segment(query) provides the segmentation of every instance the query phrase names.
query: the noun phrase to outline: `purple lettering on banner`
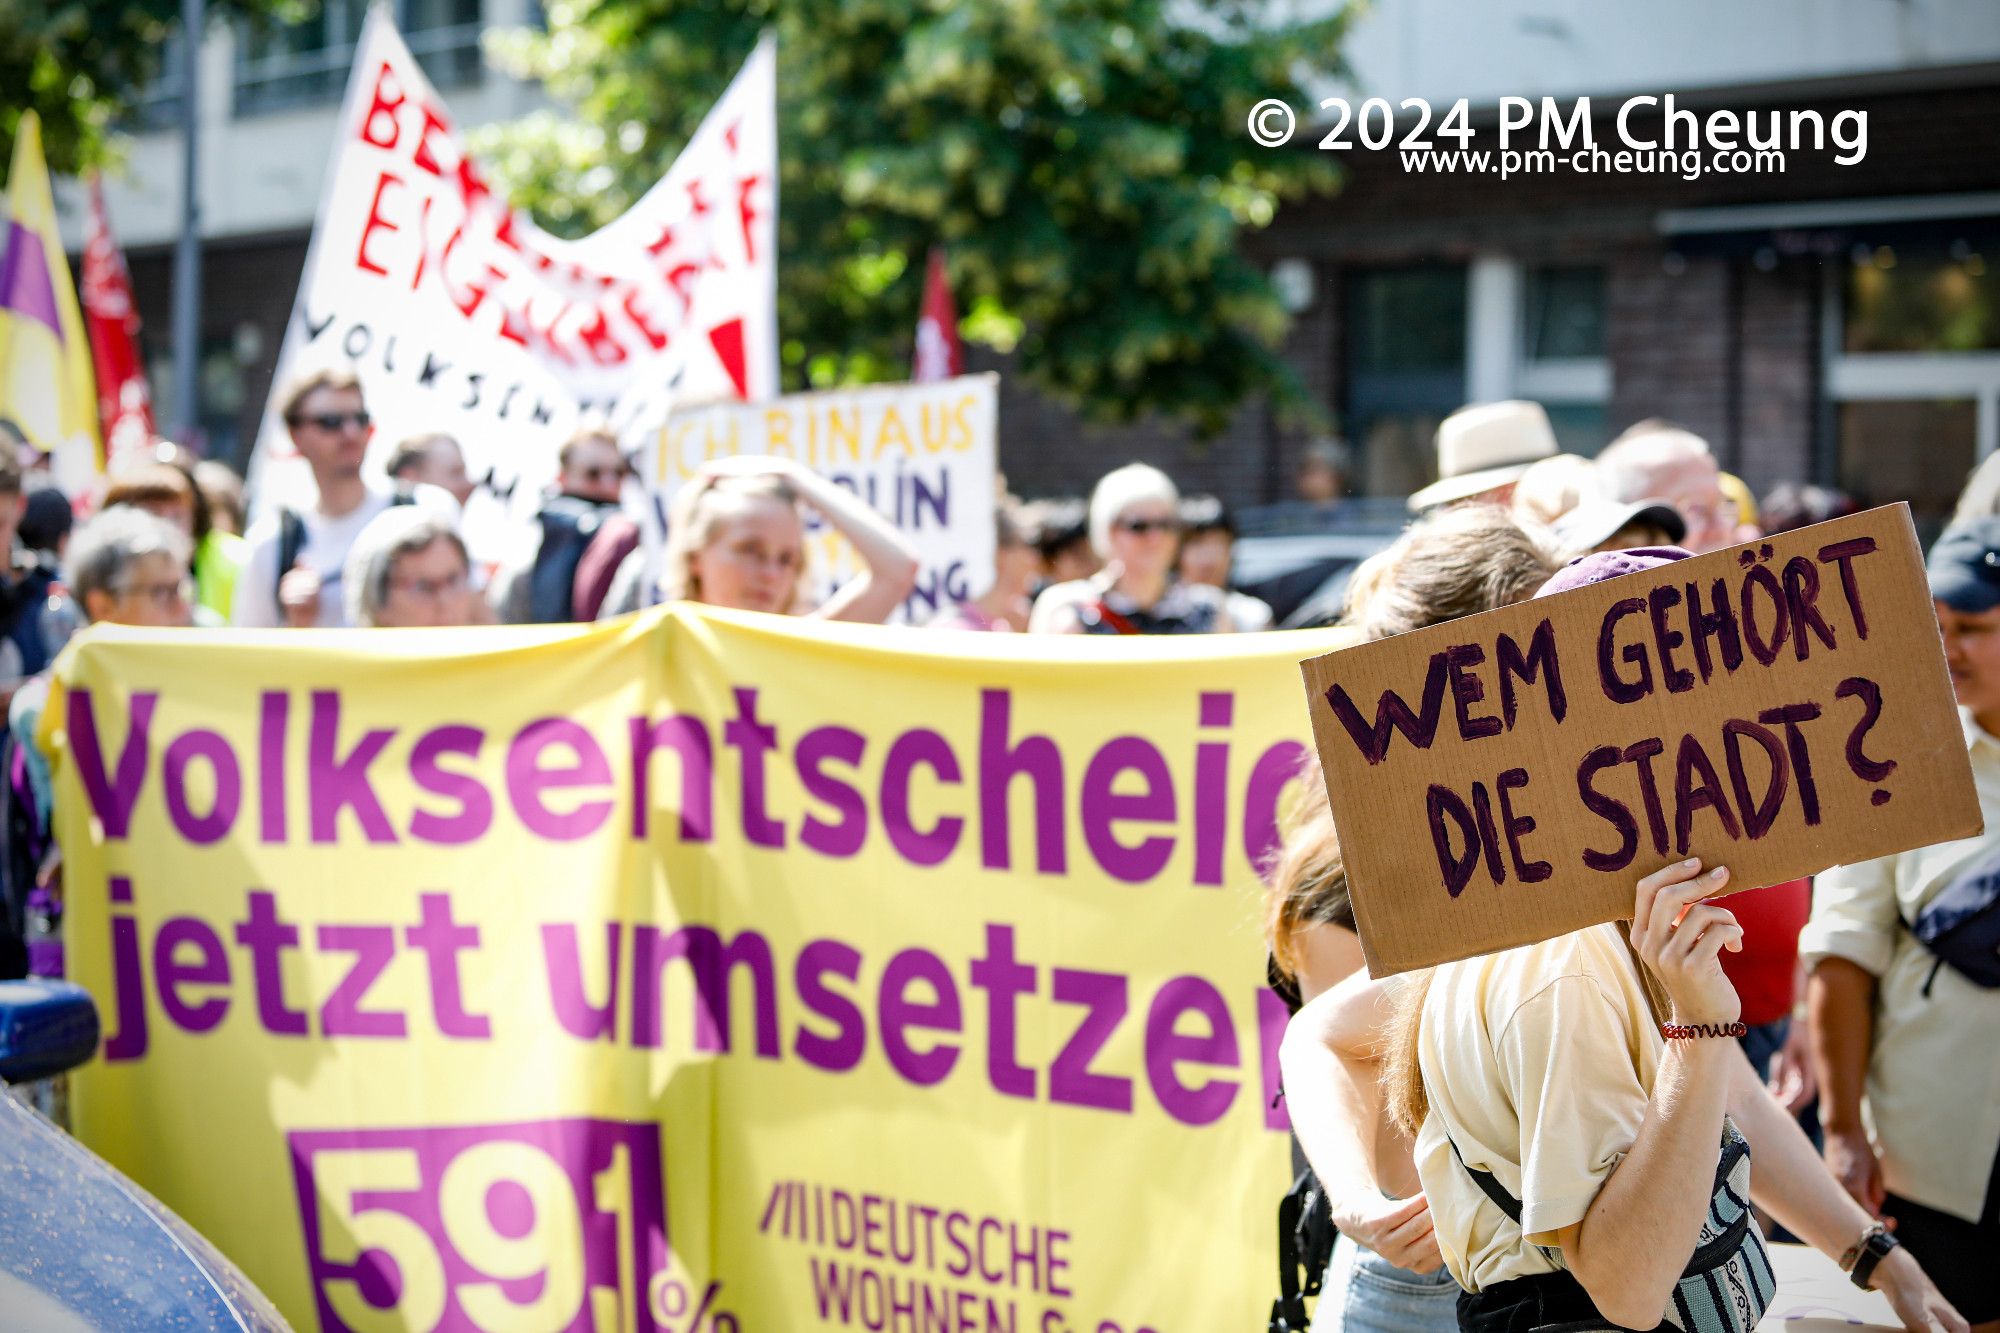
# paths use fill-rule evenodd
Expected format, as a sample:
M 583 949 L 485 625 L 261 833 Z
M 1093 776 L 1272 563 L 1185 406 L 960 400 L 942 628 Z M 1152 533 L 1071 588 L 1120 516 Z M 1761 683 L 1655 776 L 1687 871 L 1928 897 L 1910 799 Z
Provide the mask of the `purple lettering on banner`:
M 780 1053 L 774 961 L 768 941 L 755 930 L 744 930 L 725 949 L 716 930 L 698 925 L 684 926 L 663 936 L 658 926 L 640 925 L 634 929 L 633 965 L 634 987 L 633 1040 L 637 1046 L 652 1048 L 663 1045 L 665 987 L 663 973 L 667 964 L 677 959 L 687 962 L 694 981 L 693 1050 L 726 1053 L 731 1049 L 731 975 L 738 965 L 749 967 L 755 998 L 755 1052 L 760 1058 L 777 1059 Z
M 1290 1014 L 1283 999 L 1266 985 L 1255 991 L 1262 1078 L 1265 1126 L 1268 1130 L 1283 1132 L 1290 1130 L 1288 1108 L 1282 1093 L 1280 1050 Z
M 1250 780 L 1243 790 L 1243 856 L 1264 876 L 1270 875 L 1271 863 L 1285 840 L 1278 834 L 1278 801 L 1284 796 L 1285 788 L 1303 776 L 1307 762 L 1318 763 L 1309 750 L 1297 741 L 1280 741 L 1258 757 L 1250 769 Z
M 911 821 L 911 777 L 917 764 L 928 765 L 942 785 L 959 785 L 961 777 L 957 759 L 949 743 L 937 731 L 915 729 L 899 735 L 890 746 L 884 763 L 880 801 L 884 831 L 893 847 L 906 860 L 918 866 L 933 866 L 947 859 L 956 848 L 965 822 L 958 816 L 939 816 L 930 830 L 918 831 Z
M 961 1051 L 958 1045 L 941 1041 L 920 1052 L 905 1037 L 908 1030 L 925 1030 L 955 1034 L 962 1031 L 961 1004 L 950 971 L 937 956 L 921 948 L 910 948 L 893 955 L 884 970 L 879 987 L 878 1014 L 882 1044 L 891 1065 L 905 1080 L 923 1087 L 937 1084 L 951 1072 Z M 909 990 L 916 984 L 927 984 L 936 998 L 928 1003 L 910 999 Z
M 591 835 L 604 825 L 614 806 L 610 800 L 584 800 L 566 814 L 552 810 L 543 798 L 546 791 L 574 788 L 598 788 L 612 782 L 610 763 L 588 729 L 570 718 L 544 717 L 525 724 L 510 745 L 506 763 L 507 783 L 510 799 L 523 826 L 536 835 L 554 841 L 574 841 Z M 574 766 L 544 767 L 541 759 L 546 750 L 557 745 L 568 747 L 577 756 Z
M 765 757 L 778 746 L 777 731 L 757 718 L 757 689 L 737 687 L 733 691 L 738 715 L 723 725 L 725 743 L 737 749 L 740 757 L 740 813 L 744 838 L 757 845 L 775 848 L 784 847 L 784 825 L 767 814 Z
M 1469 670 L 1486 662 L 1484 650 L 1477 644 L 1452 645 L 1445 650 L 1450 690 L 1453 697 L 1456 722 L 1460 737 L 1467 741 L 1500 734 L 1504 728 L 1501 719 L 1493 715 L 1474 715 L 1471 711 L 1473 705 L 1485 701 L 1485 686 L 1481 678 Z
M 647 839 L 650 808 L 650 755 L 660 749 L 674 750 L 680 762 L 679 835 L 683 842 L 709 842 L 713 833 L 713 760 L 709 733 L 699 718 L 673 715 L 656 723 L 637 717 L 630 719 L 633 785 L 632 837 L 636 840 Z
M 1145 1045 L 1147 1075 L 1156 1098 L 1172 1118 L 1195 1127 L 1213 1123 L 1226 1113 L 1239 1088 L 1234 1080 L 1216 1079 L 1193 1088 L 1181 1082 L 1176 1065 L 1187 1063 L 1234 1069 L 1240 1064 L 1240 1054 L 1225 999 L 1207 979 L 1184 974 L 1167 981 L 1155 996 L 1147 1017 Z M 1191 1013 L 1207 1021 L 1207 1032 L 1187 1035 L 1177 1030 L 1180 1016 Z
M 115 913 L 111 918 L 110 948 L 114 1005 L 118 1029 L 105 1035 L 104 1057 L 107 1062 L 127 1061 L 143 1056 L 148 1048 L 147 1016 L 144 978 L 137 924 L 132 917 Z M 133 900 L 129 878 L 114 875 L 109 877 L 109 897 L 112 904 L 128 904 Z
M 329 844 L 338 840 L 338 816 L 344 807 L 352 809 L 369 842 L 392 843 L 398 841 L 369 781 L 366 770 L 394 737 L 394 729 L 369 729 L 343 759 L 338 753 L 341 699 L 337 690 L 314 690 L 312 696 L 307 778 L 312 842 Z
M 78 687 L 67 692 L 67 725 L 71 750 L 76 759 L 79 776 L 93 813 L 101 823 L 106 840 L 124 840 L 128 835 L 132 814 L 142 787 L 147 760 L 150 725 L 158 698 L 157 692 L 143 691 L 132 695 L 127 736 L 109 780 L 98 738 L 92 691 Z
M 1023 995 L 1034 995 L 1038 988 L 1036 968 L 1017 962 L 1014 953 L 1014 936 L 1012 927 L 990 923 L 985 926 L 986 954 L 972 961 L 969 973 L 972 987 L 986 991 L 988 1002 L 988 1071 L 992 1086 L 1003 1094 L 1030 1099 L 1036 1097 L 1036 1071 L 1019 1063 L 1016 1057 L 1016 1000 Z
M 1228 776 L 1229 745 L 1225 742 L 1203 741 L 1196 745 L 1196 776 L 1192 812 L 1194 828 L 1194 884 L 1219 888 L 1224 882 L 1224 858 L 1229 815 Z M 1200 695 L 1199 717 L 1202 728 L 1229 728 L 1233 722 L 1233 694 L 1226 692 L 1205 692 Z
M 1085 770 L 1080 793 L 1080 818 L 1087 847 L 1107 874 L 1126 883 L 1142 883 L 1158 875 L 1172 855 L 1175 841 L 1169 836 L 1145 837 L 1130 845 L 1119 840 L 1113 826 L 1120 821 L 1172 822 L 1176 816 L 1176 804 L 1170 771 L 1158 749 L 1140 736 L 1119 736 L 1109 741 L 1093 755 Z M 1144 791 L 1120 794 L 1113 790 L 1120 773 L 1130 771 L 1144 779 Z
M 260 696 L 259 749 L 259 787 L 260 839 L 267 844 L 281 844 L 286 841 L 288 828 L 286 762 L 289 713 L 289 694 L 282 691 L 264 691 Z
M 586 997 L 577 926 L 569 923 L 544 924 L 540 929 L 552 1009 L 565 1031 L 582 1040 L 616 1040 L 616 1018 L 623 930 L 617 922 L 605 924 L 606 998 L 601 1006 Z
M 1838 564 L 1844 595 L 1857 630 L 1858 638 L 1864 641 L 1868 638 L 1868 625 L 1863 604 L 1856 585 L 1852 563 L 1855 558 L 1875 551 L 1878 545 L 1873 537 L 1863 537 L 1821 547 L 1816 555 L 1821 564 L 1832 561 Z
M 327 999 L 321 1010 L 321 1032 L 326 1037 L 404 1038 L 407 1034 L 404 1015 L 399 1011 L 371 1010 L 362 1007 L 369 990 L 396 957 L 395 927 L 384 924 L 319 925 L 315 935 L 319 951 L 353 953 L 354 963 Z
M 433 1015 L 439 1034 L 452 1038 L 484 1040 L 491 1037 L 491 1022 L 486 1016 L 469 1013 L 463 1005 L 458 965 L 458 952 L 480 947 L 479 927 L 458 923 L 453 918 L 450 895 L 442 893 L 420 894 L 421 913 L 419 925 L 404 928 L 405 945 L 426 953 Z
M 1431 656 L 1420 708 L 1413 712 L 1406 701 L 1393 690 L 1384 690 L 1379 697 L 1373 724 L 1366 720 L 1344 687 L 1337 682 L 1326 691 L 1325 698 L 1355 746 L 1370 765 L 1379 764 L 1385 757 L 1393 734 L 1400 731 L 1410 743 L 1420 749 L 1428 749 L 1435 737 L 1448 677 L 1448 653 L 1439 651 Z
M 164 1013 L 177 1026 L 186 1032 L 201 1033 L 214 1029 L 225 1017 L 231 1003 L 226 993 L 191 1002 L 181 995 L 183 985 L 229 986 L 230 971 L 224 945 L 210 924 L 197 918 L 175 916 L 162 924 L 154 942 L 153 968 Z M 186 962 L 177 956 L 183 945 L 192 946 L 197 957 Z
M 403 1302 L 405 1275 L 384 1251 L 353 1243 L 343 1218 L 361 1213 L 393 1215 L 399 1228 L 424 1238 L 425 1252 L 435 1257 L 439 1305 L 433 1325 L 440 1329 L 510 1326 L 501 1310 L 525 1308 L 547 1280 L 540 1269 L 525 1272 L 505 1260 L 523 1251 L 547 1258 L 562 1217 L 574 1218 L 571 1257 L 579 1292 L 622 1294 L 638 1320 L 620 1325 L 634 1333 L 664 1333 L 647 1296 L 670 1270 L 661 1128 L 655 1121 L 565 1120 L 474 1126 L 293 1131 L 287 1139 L 318 1328 L 348 1328 L 335 1308 L 393 1310 Z M 374 1179 L 404 1173 L 398 1185 L 348 1197 L 346 1186 L 334 1184 L 330 1156 L 350 1170 L 359 1162 Z M 500 1256 L 458 1238 L 468 1236 L 506 1239 Z M 587 1326 L 595 1299 L 578 1297 L 586 1309 L 564 1329 Z M 475 1215 L 469 1234 L 459 1219 Z
M 1595 776 L 1604 769 L 1614 767 L 1622 761 L 1622 752 L 1616 746 L 1602 746 L 1590 751 L 1579 765 L 1577 775 L 1578 790 L 1584 806 L 1618 830 L 1621 841 L 1617 850 L 1608 853 L 1589 847 L 1582 852 L 1582 860 L 1587 867 L 1602 872 L 1616 872 L 1631 864 L 1636 855 L 1639 843 L 1638 825 L 1626 804 L 1598 791 L 1594 784 Z
M 235 941 L 250 953 L 259 1020 L 265 1031 L 274 1035 L 302 1036 L 307 1033 L 306 1013 L 284 1003 L 282 953 L 298 946 L 299 929 L 278 916 L 273 893 L 257 889 L 248 894 L 246 918 L 235 927 Z
M 1034 793 L 1034 826 L 1037 874 L 1054 875 L 1066 874 L 1063 759 L 1057 743 L 1046 735 L 1026 735 L 1016 744 L 1010 744 L 1012 694 L 1006 689 L 982 689 L 979 753 L 979 789 L 983 866 L 988 869 L 1011 869 L 1011 827 L 1009 794 L 1016 778 L 1027 775 Z
M 794 1038 L 794 1053 L 805 1062 L 826 1072 L 844 1072 L 859 1066 L 865 1047 L 865 1019 L 856 1001 L 827 985 L 826 977 L 840 977 L 852 985 L 858 981 L 862 958 L 858 951 L 843 942 L 817 938 L 804 946 L 795 963 L 795 985 L 801 1005 L 813 1016 L 825 1019 L 835 1025 L 832 1035 L 823 1035 L 800 1023 Z
M 1640 644 L 1633 643 L 1616 652 L 1615 634 L 1620 621 L 1627 616 L 1646 612 L 1646 599 L 1633 597 L 1619 600 L 1608 609 L 1601 621 L 1597 647 L 1597 663 L 1600 685 L 1606 696 L 1614 702 L 1623 704 L 1635 702 L 1651 693 L 1653 686 L 1650 659 Z M 1615 660 L 1621 658 L 1639 667 L 1637 678 L 1629 681 L 1619 675 Z
M 1686 692 L 1695 686 L 1694 672 L 1674 664 L 1673 652 L 1686 642 L 1685 634 L 1671 627 L 1669 612 L 1682 603 L 1682 592 L 1671 585 L 1662 584 L 1652 589 L 1648 597 L 1649 618 L 1660 663 L 1662 683 L 1670 693 Z
M 810 809 L 802 820 L 798 838 L 803 845 L 825 856 L 845 858 L 855 856 L 865 844 L 868 825 L 867 803 L 856 785 L 827 773 L 824 765 L 831 760 L 858 769 L 867 745 L 860 732 L 840 726 L 822 726 L 802 734 L 794 753 L 794 761 L 800 782 L 809 797 L 827 806 L 840 815 L 839 823 L 826 822 Z
M 1125 1113 L 1133 1111 L 1133 1086 L 1131 1078 L 1092 1072 L 1090 1066 L 1120 1026 L 1128 1011 L 1128 979 L 1121 974 L 1058 968 L 1051 971 L 1052 995 L 1057 1003 L 1083 1006 L 1086 1012 L 1050 1066 L 1050 1101 Z
M 1539 677 L 1544 686 L 1552 720 L 1559 725 L 1564 720 L 1567 709 L 1566 692 L 1561 679 L 1559 660 L 1552 621 L 1544 617 L 1534 630 L 1527 650 L 1523 651 L 1509 634 L 1498 635 L 1495 654 L 1505 729 L 1512 731 L 1517 714 L 1518 699 L 1514 683 L 1517 677 L 1523 684 L 1534 684 Z
M 175 738 L 167 747 L 163 760 L 163 789 L 169 816 L 177 832 L 187 841 L 198 845 L 212 844 L 228 834 L 241 808 L 242 785 L 240 768 L 228 740 L 213 730 L 193 729 Z M 197 758 L 206 760 L 213 773 L 215 792 L 212 806 L 206 815 L 196 815 L 188 798 L 188 769 Z
M 438 762 L 445 754 L 458 754 L 477 761 L 486 733 L 479 727 L 450 723 L 428 730 L 412 748 L 410 763 L 411 780 L 422 791 L 458 802 L 456 812 L 447 815 L 420 808 L 413 812 L 410 823 L 410 837 L 438 845 L 460 845 L 477 840 L 490 830 L 494 812 L 492 796 L 476 775 L 448 770 Z

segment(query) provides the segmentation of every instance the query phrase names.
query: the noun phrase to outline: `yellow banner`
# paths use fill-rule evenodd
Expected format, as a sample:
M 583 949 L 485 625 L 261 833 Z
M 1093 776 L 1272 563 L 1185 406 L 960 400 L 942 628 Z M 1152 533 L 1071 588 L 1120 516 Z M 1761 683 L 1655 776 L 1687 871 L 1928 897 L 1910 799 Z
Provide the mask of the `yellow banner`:
M 1322 634 L 1110 641 L 932 634 L 670 608 L 603 628 L 227 633 L 95 629 L 67 654 L 42 727 L 57 756 L 70 969 L 98 997 L 107 1039 L 76 1083 L 76 1131 L 235 1258 L 301 1328 L 767 1332 L 798 1329 L 1203 1333 L 1262 1320 L 1274 1293 L 1273 1208 L 1289 1174 L 1275 1063 L 1284 1010 L 1264 990 L 1257 863 L 1307 749 L 1298 662 L 1337 642 Z

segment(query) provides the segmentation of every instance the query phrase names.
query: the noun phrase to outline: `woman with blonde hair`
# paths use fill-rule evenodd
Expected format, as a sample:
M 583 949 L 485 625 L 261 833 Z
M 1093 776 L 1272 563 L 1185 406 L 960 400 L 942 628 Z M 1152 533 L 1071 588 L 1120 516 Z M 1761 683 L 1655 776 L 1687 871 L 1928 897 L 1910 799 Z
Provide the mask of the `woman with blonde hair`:
M 1328 1267 L 1313 1328 L 1358 1333 L 1424 1333 L 1455 1329 L 1457 1286 L 1444 1271 L 1407 1139 L 1385 1123 L 1376 1089 L 1348 1085 L 1323 1049 L 1287 1037 L 1284 1085 L 1293 1125 L 1327 1197 L 1339 1239 Z M 1521 601 L 1554 574 L 1560 564 L 1549 534 L 1495 506 L 1469 506 L 1433 512 L 1360 567 L 1351 581 L 1345 620 L 1370 642 Z M 1292 1000 L 1308 1006 L 1363 966 L 1322 767 L 1309 755 L 1283 829 L 1284 841 L 1268 872 L 1266 931 L 1275 973 L 1293 988 Z
M 854 494 L 791 460 L 772 457 L 739 457 L 709 463 L 674 496 L 653 602 L 687 600 L 715 606 L 865 623 L 883 623 L 914 588 L 919 560 L 907 538 Z M 853 545 L 867 566 L 817 607 L 806 601 L 805 511 L 812 510 Z M 614 591 L 601 615 L 611 612 L 617 595 Z M 629 559 L 643 562 L 643 549 Z

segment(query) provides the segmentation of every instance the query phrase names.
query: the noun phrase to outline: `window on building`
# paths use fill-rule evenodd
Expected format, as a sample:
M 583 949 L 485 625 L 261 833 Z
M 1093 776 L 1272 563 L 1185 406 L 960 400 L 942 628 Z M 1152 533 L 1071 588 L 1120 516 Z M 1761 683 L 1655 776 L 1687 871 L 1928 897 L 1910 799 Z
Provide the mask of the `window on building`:
M 1905 352 L 1971 352 L 2000 350 L 2000 264 L 1990 267 L 1968 241 L 1943 249 L 1899 253 L 1895 246 L 1859 247 L 1849 258 L 1843 349 L 1850 353 Z
M 1466 395 L 1467 271 L 1463 265 L 1425 265 L 1354 272 L 1348 277 L 1345 308 L 1349 329 L 1347 344 L 1348 429 L 1356 450 L 1361 493 L 1371 495 L 1405 495 L 1435 479 L 1434 432 L 1442 418 L 1463 404 Z
M 235 108 L 239 114 L 333 101 L 341 97 L 369 0 L 323 0 L 308 20 L 283 27 L 248 28 L 239 31 L 235 75 Z M 394 7 L 397 24 L 411 50 L 435 85 L 442 87 L 463 86 L 480 77 L 481 0 L 396 0 Z
M 185 39 L 177 29 L 161 48 L 161 62 L 158 75 L 150 85 L 133 100 L 126 118 L 126 128 L 135 131 L 155 130 L 179 125 L 182 117 Z
M 1988 265 L 1985 246 L 1970 236 L 1943 244 L 1858 244 L 1829 280 L 1828 391 L 1833 404 L 1836 483 L 1867 504 L 1909 500 L 1920 535 L 1928 541 L 1947 523 L 1965 479 L 1976 463 L 2000 445 L 2000 277 Z
M 1522 275 L 1519 356 L 1514 389 L 1519 396 L 1543 403 L 1563 450 L 1593 456 L 1605 442 L 1606 404 L 1610 388 L 1610 372 L 1606 349 L 1606 270 L 1600 266 L 1544 266 L 1527 268 Z

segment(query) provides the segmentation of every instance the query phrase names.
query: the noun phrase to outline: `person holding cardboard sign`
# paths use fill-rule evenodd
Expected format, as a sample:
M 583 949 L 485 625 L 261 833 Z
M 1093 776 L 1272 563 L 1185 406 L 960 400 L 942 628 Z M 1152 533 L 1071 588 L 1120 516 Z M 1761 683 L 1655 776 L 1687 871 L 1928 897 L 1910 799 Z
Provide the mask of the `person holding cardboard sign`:
M 1326 1271 L 1313 1326 L 1351 1333 L 1415 1333 L 1455 1327 L 1456 1284 L 1444 1272 L 1406 1139 L 1384 1123 L 1375 1079 L 1348 1079 L 1317 1041 L 1310 1014 L 1289 1026 L 1281 1057 L 1292 1124 L 1319 1180 L 1340 1237 Z M 1344 621 L 1370 640 L 1392 636 L 1525 600 L 1556 571 L 1559 549 L 1539 525 L 1518 523 L 1505 509 L 1483 504 L 1446 509 L 1420 521 L 1372 560 L 1371 578 L 1353 580 Z M 1267 933 L 1276 972 L 1291 981 L 1297 1002 L 1306 1006 L 1363 966 L 1341 853 L 1320 764 L 1308 759 L 1279 853 L 1267 872 Z
M 1832 1256 L 1873 1239 L 1869 1216 L 1840 1190 L 1797 1125 L 1764 1088 L 1739 1049 L 1741 1002 L 1720 963 L 1721 953 L 1741 947 L 1742 932 L 1728 909 L 1705 901 L 1729 888 L 1728 870 L 1689 857 L 1637 880 L 1630 923 L 1605 923 L 1499 953 L 1446 964 L 1405 982 L 1394 1001 L 1384 1085 L 1393 1118 L 1416 1139 L 1416 1162 L 1444 1260 L 1467 1293 L 1458 1306 L 1462 1329 L 1751 1329 L 1776 1289 L 1749 1201 Z M 1967 1327 L 1908 1252 L 1891 1247 L 1858 1252 L 1848 1266 L 1860 1283 L 1883 1290 L 1908 1328 L 1962 1331 Z M 1544 594 L 1579 587 L 1685 554 L 1661 551 L 1585 557 L 1551 580 Z M 1384 1002 L 1380 993 L 1352 997 L 1363 1012 Z
M 1852 1194 L 1872 1212 L 1894 1220 L 1896 1237 L 1938 1273 L 1940 1286 L 1981 1331 L 2000 1330 L 2000 1106 L 2000 972 L 1992 947 L 2000 903 L 2000 604 L 2000 518 L 1985 516 L 1953 526 L 1931 549 L 1928 576 L 1985 824 L 1984 834 L 1833 869 L 1821 875 L 1800 951 L 1811 966 L 1807 1010 L 1820 1086 L 1826 1161 Z M 1950 912 L 1969 953 L 1927 928 L 1940 912 Z

